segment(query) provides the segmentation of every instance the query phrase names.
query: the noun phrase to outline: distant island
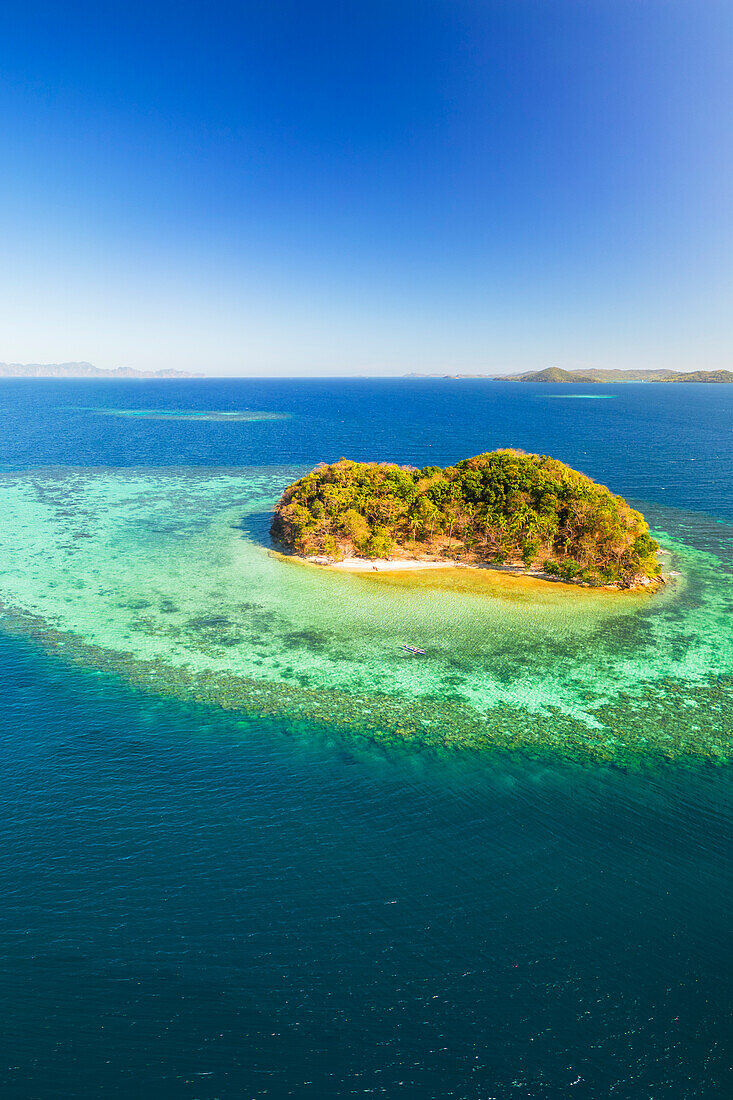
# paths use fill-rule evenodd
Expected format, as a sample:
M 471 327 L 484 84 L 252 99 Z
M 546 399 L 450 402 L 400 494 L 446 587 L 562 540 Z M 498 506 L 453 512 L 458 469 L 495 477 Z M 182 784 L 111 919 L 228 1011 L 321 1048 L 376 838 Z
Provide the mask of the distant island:
M 406 567 L 466 564 L 499 567 L 586 585 L 631 588 L 659 584 L 661 569 L 656 557 L 659 546 L 651 537 L 643 516 L 610 490 L 553 458 L 507 449 L 478 455 L 446 468 L 431 466 L 418 469 L 383 463 L 362 463 L 345 460 L 321 466 L 288 487 L 277 505 L 271 528 L 272 539 L 287 550 L 315 562 L 343 565 L 377 559 Z
M 553 367 L 539 371 L 501 377 L 497 376 L 492 380 L 502 381 L 561 383 L 602 383 L 625 382 L 719 383 L 733 383 L 733 372 L 723 370 L 707 371 L 680 372 L 669 370 L 604 370 L 600 369 L 568 370 Z
M 575 383 L 579 384 L 635 382 L 704 383 L 733 383 L 733 372 L 725 370 L 682 372 L 670 370 L 647 370 L 595 369 L 567 370 L 555 367 L 512 375 L 466 374 L 423 374 L 413 373 L 405 377 L 416 378 L 473 379 L 508 382 L 553 383 Z
M 199 377 L 188 373 L 171 369 L 155 371 L 141 371 L 131 368 L 101 369 L 87 362 L 64 362 L 66 363 L 45 364 L 0 363 L 0 377 L 22 378 L 26 377 L 43 378 L 91 378 L 106 379 L 129 378 L 155 378 L 162 379 Z

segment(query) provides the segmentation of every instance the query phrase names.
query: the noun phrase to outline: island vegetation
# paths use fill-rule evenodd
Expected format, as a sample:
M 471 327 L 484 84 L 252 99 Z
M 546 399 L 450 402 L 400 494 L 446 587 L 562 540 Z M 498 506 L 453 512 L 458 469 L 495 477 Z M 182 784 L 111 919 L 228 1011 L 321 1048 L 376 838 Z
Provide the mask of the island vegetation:
M 352 462 L 346 459 L 317 468 L 287 488 L 277 506 L 271 528 L 272 537 L 287 550 L 306 557 L 324 556 L 334 562 L 352 557 L 436 560 L 477 565 L 514 566 L 577 583 L 631 587 L 655 583 L 661 572 L 656 556 L 658 545 L 651 537 L 644 517 L 608 489 L 551 457 L 504 449 L 469 458 L 447 468 L 429 466 L 419 469 L 383 463 Z

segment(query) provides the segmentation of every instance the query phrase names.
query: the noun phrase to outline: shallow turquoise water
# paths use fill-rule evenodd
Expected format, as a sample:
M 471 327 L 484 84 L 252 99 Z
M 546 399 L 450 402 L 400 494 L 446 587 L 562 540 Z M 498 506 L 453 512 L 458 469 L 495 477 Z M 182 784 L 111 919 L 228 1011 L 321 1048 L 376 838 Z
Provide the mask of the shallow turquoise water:
M 730 404 L 721 387 L 609 387 L 615 401 L 545 402 L 553 388 L 470 383 L 12 383 L 0 386 L 0 569 L 4 771 L 0 777 L 0 960 L 6 1004 L 0 1074 L 4 1097 L 414 1096 L 419 1097 L 730 1096 L 729 914 L 731 906 L 731 624 L 733 569 Z M 354 457 L 443 463 L 506 443 L 555 454 L 640 503 L 681 575 L 659 597 L 621 597 L 485 577 L 478 589 L 466 579 L 342 576 L 281 560 L 267 548 L 269 511 L 283 485 L 321 458 Z M 262 409 L 285 418 L 254 423 L 177 418 L 184 411 Z M 176 418 L 97 416 L 101 408 L 174 412 Z M 425 645 L 425 661 L 401 657 L 404 641 Z
M 562 585 L 475 574 L 365 577 L 301 566 L 270 551 L 265 520 L 284 486 L 299 474 L 298 468 L 176 469 L 39 469 L 9 473 L 0 479 L 0 508 L 6 520 L 0 536 L 0 597 L 8 613 L 44 643 L 163 691 L 247 710 L 324 721 L 373 737 L 427 740 L 430 744 L 495 744 L 628 761 L 657 755 L 725 759 L 730 751 L 731 712 L 728 689 L 710 689 L 733 664 L 733 576 L 721 570 L 717 556 L 658 533 L 680 575 L 656 596 L 590 592 Z M 406 658 L 400 646 L 408 642 L 426 649 L 425 660 Z M 697 521 L 697 542 L 704 538 L 704 524 Z
M 275 420 L 287 419 L 289 414 L 263 411 L 243 410 L 197 410 L 168 408 L 167 409 L 131 408 L 105 408 L 93 406 L 83 410 L 94 414 L 128 419 L 201 421 L 226 422 L 238 423 L 243 422 L 265 422 Z

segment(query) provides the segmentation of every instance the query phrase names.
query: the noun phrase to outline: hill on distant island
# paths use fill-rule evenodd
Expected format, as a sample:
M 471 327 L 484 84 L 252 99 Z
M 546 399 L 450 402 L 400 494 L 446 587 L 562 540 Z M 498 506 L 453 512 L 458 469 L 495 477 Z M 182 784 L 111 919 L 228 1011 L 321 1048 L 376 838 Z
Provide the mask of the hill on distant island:
M 342 459 L 334 464 L 321 466 L 288 487 L 277 506 L 271 528 L 272 538 L 290 550 L 307 557 L 325 555 L 333 561 L 360 555 L 372 558 L 397 557 L 416 560 L 450 560 L 477 565 L 488 563 L 540 568 L 546 574 L 585 584 L 630 587 L 653 583 L 661 571 L 654 554 L 658 548 L 642 515 L 606 488 L 554 458 L 501 449 L 467 459 L 445 469 L 435 466 L 416 469 L 381 463 L 360 463 Z
M 25 377 L 50 378 L 161 378 L 186 378 L 197 377 L 186 372 L 169 369 L 156 371 L 141 371 L 130 368 L 120 368 L 109 370 L 99 368 L 87 362 L 64 362 L 66 363 L 45 364 L 0 363 L 0 377 L 20 378 Z
M 527 372 L 518 375 L 496 376 L 491 380 L 505 381 L 564 383 L 575 383 L 650 382 L 683 382 L 728 383 L 733 382 L 733 372 L 723 370 L 707 371 L 680 372 L 669 370 L 605 370 L 599 369 L 569 370 L 553 367 L 539 371 Z

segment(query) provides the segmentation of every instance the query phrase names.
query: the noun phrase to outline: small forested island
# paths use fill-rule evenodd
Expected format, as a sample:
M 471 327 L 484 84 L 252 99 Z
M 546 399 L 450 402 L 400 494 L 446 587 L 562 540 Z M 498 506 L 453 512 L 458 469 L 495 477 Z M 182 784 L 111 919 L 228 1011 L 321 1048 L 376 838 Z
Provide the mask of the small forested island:
M 383 463 L 363 463 L 344 460 L 320 466 L 288 487 L 277 505 L 271 528 L 272 539 L 286 550 L 306 558 L 337 563 L 356 557 L 414 562 L 509 567 L 583 585 L 631 588 L 660 584 L 662 570 L 655 556 L 660 547 L 651 537 L 643 516 L 610 490 L 553 458 L 506 449 L 467 458 L 450 467 L 429 466 L 418 469 Z

